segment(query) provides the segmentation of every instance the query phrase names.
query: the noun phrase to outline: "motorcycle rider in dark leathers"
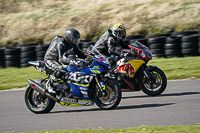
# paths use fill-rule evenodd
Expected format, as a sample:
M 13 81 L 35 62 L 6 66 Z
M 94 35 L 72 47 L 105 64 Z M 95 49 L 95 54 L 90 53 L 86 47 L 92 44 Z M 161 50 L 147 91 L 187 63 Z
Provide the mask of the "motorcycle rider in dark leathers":
M 123 55 L 120 51 L 121 48 L 128 49 L 129 49 L 127 44 L 121 39 L 124 39 L 126 36 L 126 30 L 124 26 L 120 23 L 116 23 L 118 24 L 115 24 L 109 29 L 105 32 L 103 34 L 95 44 L 94 47 L 96 47 L 97 50 L 99 50 L 99 52 L 107 57 L 109 57 L 109 60 L 112 61 L 114 60 L 115 62 L 119 60 L 121 56 L 122 58 L 123 56 Z
M 51 77 L 49 79 L 46 84 L 46 89 L 51 93 L 56 93 L 53 89 L 52 85 L 56 82 L 58 78 L 60 78 L 65 75 L 65 74 L 67 71 L 62 65 L 62 64 L 66 65 L 70 65 L 75 66 L 79 68 L 81 68 L 86 65 L 84 61 L 78 61 L 71 59 L 67 58 L 67 57 L 70 53 L 70 52 L 74 51 L 76 55 L 78 55 L 79 58 L 85 59 L 86 56 L 84 54 L 79 48 L 78 46 L 80 39 L 80 34 L 78 30 L 72 28 L 65 30 L 65 37 L 60 36 L 56 36 L 51 42 L 49 47 L 45 54 L 44 59 L 45 64 L 53 73 Z

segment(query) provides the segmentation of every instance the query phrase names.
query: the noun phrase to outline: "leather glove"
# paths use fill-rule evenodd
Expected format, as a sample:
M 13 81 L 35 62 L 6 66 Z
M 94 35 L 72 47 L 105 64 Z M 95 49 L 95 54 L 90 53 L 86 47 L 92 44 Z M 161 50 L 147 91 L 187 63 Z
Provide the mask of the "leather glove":
M 56 69 L 62 73 L 66 73 L 68 71 L 62 66 L 58 66 L 58 69 Z
M 130 53 L 121 52 L 120 55 L 121 58 L 123 58 L 131 55 L 130 54 Z
M 69 65 L 72 66 L 74 65 L 75 59 L 74 61 L 73 59 L 69 61 Z
M 77 61 L 76 60 L 75 65 L 77 68 L 82 68 L 86 66 L 86 62 L 84 61 Z
M 85 59 L 85 63 L 88 65 L 93 62 L 93 58 L 89 56 L 88 55 Z

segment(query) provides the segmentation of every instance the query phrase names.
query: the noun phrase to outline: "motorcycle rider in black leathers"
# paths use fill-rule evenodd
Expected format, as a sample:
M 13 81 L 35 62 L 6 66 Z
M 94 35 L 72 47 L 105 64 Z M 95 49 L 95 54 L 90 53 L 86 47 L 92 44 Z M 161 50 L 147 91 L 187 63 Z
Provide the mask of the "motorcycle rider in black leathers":
M 117 61 L 123 56 L 121 52 L 120 51 L 121 48 L 128 49 L 129 49 L 127 44 L 121 39 L 124 39 L 126 36 L 126 30 L 124 26 L 122 24 L 118 23 L 114 25 L 109 29 L 105 32 L 103 34 L 95 44 L 94 47 L 96 47 L 99 52 L 107 57 L 110 57 L 110 60 L 114 60 L 115 62 Z
M 51 93 L 55 93 L 52 86 L 57 80 L 57 79 L 62 77 L 67 72 L 65 68 L 61 65 L 63 64 L 66 65 L 70 65 L 75 66 L 80 68 L 84 66 L 86 62 L 82 61 L 78 61 L 71 59 L 67 58 L 71 51 L 74 51 L 79 58 L 85 59 L 86 56 L 84 54 L 78 47 L 78 46 L 80 39 L 80 34 L 78 30 L 72 28 L 65 30 L 65 37 L 60 36 L 56 36 L 51 42 L 49 47 L 44 57 L 44 61 L 46 66 L 51 70 L 53 71 L 53 73 L 51 77 L 49 79 L 46 84 L 46 89 Z

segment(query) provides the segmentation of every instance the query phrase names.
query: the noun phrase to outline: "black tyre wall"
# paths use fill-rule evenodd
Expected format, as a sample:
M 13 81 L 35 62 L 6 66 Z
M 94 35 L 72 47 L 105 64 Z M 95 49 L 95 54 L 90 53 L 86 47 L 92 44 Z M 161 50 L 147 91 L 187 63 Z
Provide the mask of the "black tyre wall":
M 36 57 L 35 53 L 36 55 L 35 50 L 36 46 L 28 46 L 24 47 L 21 47 L 20 60 L 20 67 L 26 67 L 31 65 L 27 63 L 29 62 L 27 61 L 33 61 L 37 58 Z
M 5 62 L 4 53 L 4 49 L 0 49 L 0 67 L 5 67 Z
M 181 37 L 179 36 L 169 36 L 171 37 L 167 37 L 166 40 L 165 49 L 165 53 L 166 57 L 170 58 L 173 57 L 180 57 L 182 56 L 181 49 Z
M 5 62 L 5 67 L 19 67 L 20 65 L 20 48 L 17 48 L 13 47 L 11 48 L 6 48 L 4 52 Z
M 50 45 L 40 45 L 42 46 L 37 46 L 35 51 L 36 53 L 36 60 L 39 61 L 43 61 L 44 59 L 44 57 L 49 46 Z
M 180 32 L 174 32 L 173 31 L 172 36 L 186 36 L 194 34 L 198 34 L 198 32 L 196 31 L 182 31 Z
M 24 47 L 33 46 L 37 46 L 39 44 L 35 43 L 30 43 L 32 44 L 18 44 L 15 46 L 20 47 Z
M 199 54 L 199 43 L 198 45 L 199 41 L 199 36 L 197 33 L 196 35 L 192 35 L 184 36 L 182 38 L 182 45 L 181 43 L 182 52 L 183 56 L 187 57 L 188 56 L 198 56 Z
M 154 57 L 165 57 L 164 44 L 165 46 L 166 37 L 164 36 L 160 36 L 162 37 L 148 38 L 148 42 L 150 50 L 151 50 L 153 58 Z
M 200 56 L 200 29 L 198 34 L 199 36 L 199 42 L 198 49 L 198 53 Z
M 131 36 L 127 36 L 123 39 L 125 40 L 127 40 L 140 39 L 145 37 L 142 35 L 133 35 Z

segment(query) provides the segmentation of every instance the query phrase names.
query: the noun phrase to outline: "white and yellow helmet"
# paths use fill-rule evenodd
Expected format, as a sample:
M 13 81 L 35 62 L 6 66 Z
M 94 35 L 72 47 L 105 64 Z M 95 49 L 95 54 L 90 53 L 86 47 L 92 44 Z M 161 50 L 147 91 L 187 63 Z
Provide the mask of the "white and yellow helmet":
M 126 30 L 124 26 L 122 25 L 124 24 L 118 23 L 116 24 L 114 24 L 111 28 L 111 29 L 113 36 L 117 37 L 115 38 L 124 39 L 126 36 Z

